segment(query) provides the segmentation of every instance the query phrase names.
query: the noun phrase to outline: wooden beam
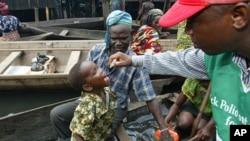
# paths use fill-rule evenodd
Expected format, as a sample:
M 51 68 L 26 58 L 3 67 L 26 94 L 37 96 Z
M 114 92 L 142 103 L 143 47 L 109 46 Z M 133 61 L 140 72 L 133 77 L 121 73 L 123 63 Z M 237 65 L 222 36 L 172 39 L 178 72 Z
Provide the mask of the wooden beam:
M 39 11 L 37 7 L 34 8 L 35 21 L 38 25 L 39 19 Z
M 92 0 L 92 9 L 91 7 L 92 11 L 92 17 L 95 17 L 96 15 L 96 7 L 95 0 Z
M 68 34 L 69 30 L 62 30 L 59 34 L 59 35 L 66 36 Z
M 10 55 L 6 57 L 0 64 L 0 73 L 3 73 L 6 68 L 18 57 L 20 56 L 22 52 L 20 51 L 16 51 L 18 52 L 13 52 L 10 54 L 8 54 Z
M 98 43 L 104 43 L 104 40 L 46 40 L 42 41 L 15 41 L 5 42 L 1 42 L 0 45 L 1 46 L 0 51 L 7 50 L 21 50 L 25 49 L 38 50 L 44 50 L 45 48 L 48 50 L 65 49 L 65 50 L 69 49 L 74 50 L 88 50 Z M 160 39 L 159 41 L 163 48 L 163 51 L 167 51 L 170 50 L 175 51 L 176 49 L 176 43 L 177 43 L 176 39 Z
M 45 7 L 46 19 L 46 21 L 49 21 L 50 17 L 48 16 L 50 15 L 49 12 L 49 8 L 47 7 Z
M 64 73 L 69 73 L 70 70 L 73 66 L 74 65 L 77 63 L 80 57 L 81 51 L 72 51 L 68 60 Z

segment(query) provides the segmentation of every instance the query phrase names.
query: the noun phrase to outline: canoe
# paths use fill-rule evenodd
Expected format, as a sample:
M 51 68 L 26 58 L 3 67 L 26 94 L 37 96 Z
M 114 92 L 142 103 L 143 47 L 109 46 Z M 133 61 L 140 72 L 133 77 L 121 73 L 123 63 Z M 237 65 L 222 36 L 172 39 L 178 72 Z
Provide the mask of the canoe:
M 18 139 L 18 141 L 55 141 L 56 139 L 56 134 L 52 126 L 50 119 L 50 112 L 55 106 L 68 102 L 69 102 L 74 100 L 78 98 L 74 98 L 66 100 L 50 104 L 36 108 L 17 113 L 3 117 L 0 117 L 0 137 L 1 141 L 7 141 L 14 140 Z M 148 113 L 147 108 L 145 102 L 132 102 L 129 107 L 129 113 L 127 119 L 126 117 L 127 121 L 128 122 L 132 120 L 139 115 L 144 115 L 142 114 Z M 172 96 L 172 93 L 169 93 L 157 96 L 158 101 L 164 101 L 162 100 L 167 99 Z M 121 133 L 119 132 L 119 134 L 123 134 Z
M 4 42 L 0 43 L 1 48 L 0 49 L 0 90 L 12 90 L 43 89 L 69 89 L 70 87 L 67 80 L 68 73 L 71 68 L 77 61 L 85 59 L 87 55 L 90 48 L 94 45 L 98 43 L 102 43 L 104 40 L 64 40 L 60 41 L 54 40 L 52 41 L 24 41 L 8 42 Z M 49 56 L 50 60 L 43 65 L 44 69 L 41 71 L 31 71 L 32 59 L 36 57 L 38 53 Z M 161 44 L 165 46 L 164 50 L 175 50 L 176 40 L 172 39 L 167 39 L 165 40 L 161 40 Z
M 104 29 L 104 18 L 102 17 L 90 17 L 88 18 L 76 18 L 58 19 L 50 20 L 46 21 L 30 22 L 23 22 L 24 24 L 26 23 L 32 26 L 43 27 L 64 27 L 71 28 L 94 29 L 98 30 L 99 29 Z
M 32 39 L 36 40 L 99 40 L 104 39 L 106 31 L 102 30 L 81 29 L 74 28 L 60 27 L 59 27 L 37 27 L 26 24 L 22 26 L 26 29 L 21 32 L 20 31 L 22 41 L 32 41 Z M 54 33 L 49 35 L 48 34 L 48 33 Z M 43 35 L 47 35 L 46 37 Z

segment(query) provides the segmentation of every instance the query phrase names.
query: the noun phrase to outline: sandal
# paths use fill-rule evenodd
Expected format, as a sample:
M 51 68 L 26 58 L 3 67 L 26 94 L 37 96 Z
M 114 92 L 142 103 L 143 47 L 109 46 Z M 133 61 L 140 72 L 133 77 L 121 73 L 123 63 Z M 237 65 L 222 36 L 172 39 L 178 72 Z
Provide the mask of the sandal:
M 43 64 L 50 59 L 48 58 L 50 57 L 45 56 L 47 55 L 42 55 L 39 53 L 37 53 L 37 58 L 36 56 L 37 62 L 38 62 L 42 64 Z
M 44 66 L 39 62 L 32 62 L 31 69 L 31 71 L 40 71 L 44 69 Z

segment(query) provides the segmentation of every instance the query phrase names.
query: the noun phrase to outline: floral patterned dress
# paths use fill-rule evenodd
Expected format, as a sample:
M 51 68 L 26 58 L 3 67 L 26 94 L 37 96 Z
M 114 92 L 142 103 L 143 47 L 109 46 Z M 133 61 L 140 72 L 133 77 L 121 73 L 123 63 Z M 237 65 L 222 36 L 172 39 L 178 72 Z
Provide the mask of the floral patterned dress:
M 158 53 L 162 51 L 162 48 L 159 42 L 159 35 L 157 31 L 152 27 L 147 25 L 143 25 L 133 36 L 133 41 L 130 47 L 137 55 L 142 55 L 148 52 Z

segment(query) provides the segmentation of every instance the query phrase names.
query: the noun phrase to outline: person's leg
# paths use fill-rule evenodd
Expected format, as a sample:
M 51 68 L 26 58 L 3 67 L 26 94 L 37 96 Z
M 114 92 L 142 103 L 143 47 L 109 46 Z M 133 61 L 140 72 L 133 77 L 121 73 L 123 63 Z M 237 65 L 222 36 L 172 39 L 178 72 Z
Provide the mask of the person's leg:
M 73 117 L 74 111 L 79 102 L 79 100 L 75 100 L 75 101 L 70 102 L 60 105 L 57 106 L 52 109 L 50 113 L 50 117 L 52 125 L 54 128 L 58 136 L 59 140 L 65 140 L 70 139 L 71 136 L 71 132 L 69 128 L 70 123 Z
M 180 110 L 181 111 L 178 117 L 178 118 L 175 130 L 179 135 L 181 139 L 183 139 L 189 136 L 190 136 L 190 134 L 192 130 L 192 126 L 195 119 L 195 117 L 194 113 L 197 113 L 196 107 L 189 101 L 187 100 L 182 106 Z
M 127 114 L 127 110 L 125 109 L 115 109 L 115 114 L 114 118 L 113 125 L 110 138 L 109 137 L 108 141 L 113 141 L 115 136 L 117 136 L 116 133 L 117 130 L 120 125 L 122 125 L 123 121 L 123 120 Z

